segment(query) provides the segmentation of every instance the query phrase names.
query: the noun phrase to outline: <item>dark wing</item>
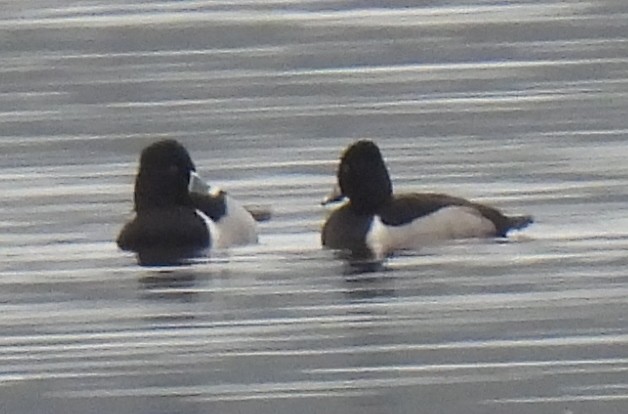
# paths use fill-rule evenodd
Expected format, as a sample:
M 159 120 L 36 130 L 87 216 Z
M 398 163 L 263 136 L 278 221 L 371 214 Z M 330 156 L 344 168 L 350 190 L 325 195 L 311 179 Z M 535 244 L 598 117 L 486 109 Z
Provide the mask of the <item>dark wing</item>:
M 226 194 L 224 191 L 220 191 L 217 195 L 207 194 L 200 194 L 192 191 L 190 194 L 194 208 L 198 209 L 208 216 L 213 222 L 217 221 L 226 214 L 226 204 L 225 200 Z
M 384 224 L 396 226 L 406 224 L 418 218 L 428 215 L 448 206 L 474 206 L 468 200 L 443 194 L 431 193 L 409 193 L 407 194 L 395 195 L 392 200 L 388 203 L 380 210 L 379 215 Z
M 475 203 L 465 199 L 444 194 L 432 193 L 411 193 L 407 194 L 397 195 L 388 203 L 381 210 L 379 214 L 383 223 L 395 226 L 402 225 L 424 216 L 428 215 L 446 207 L 453 206 L 467 206 L 475 209 L 483 216 L 489 220 L 495 225 L 496 231 L 496 236 L 505 236 L 509 230 L 523 228 L 532 222 L 531 216 L 506 216 L 496 209 L 486 205 Z
M 214 221 L 217 221 L 227 213 L 226 208 L 226 192 L 221 190 L 217 195 L 208 194 L 202 194 L 195 192 L 190 193 L 193 205 L 196 209 L 200 210 Z M 256 222 L 261 222 L 270 220 L 272 216 L 272 212 L 270 206 L 254 205 L 247 205 L 243 208 L 248 211 Z

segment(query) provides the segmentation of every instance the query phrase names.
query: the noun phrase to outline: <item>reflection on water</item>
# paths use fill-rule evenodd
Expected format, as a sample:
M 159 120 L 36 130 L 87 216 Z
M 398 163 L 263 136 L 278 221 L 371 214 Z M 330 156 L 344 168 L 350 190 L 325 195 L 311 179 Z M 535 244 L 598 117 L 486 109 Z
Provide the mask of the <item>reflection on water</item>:
M 0 13 L 0 152 L 0 330 L 0 411 L 10 413 L 176 413 L 217 412 L 291 413 L 301 411 L 355 413 L 396 412 L 499 413 L 624 413 L 627 406 L 628 338 L 626 256 L 628 249 L 626 137 L 628 104 L 626 5 L 624 1 L 474 2 L 381 5 L 334 2 L 145 2 L 134 4 L 111 2 L 5 2 Z M 338 155 L 347 144 L 358 138 L 373 138 L 381 147 L 398 190 L 449 192 L 512 212 L 533 214 L 538 223 L 509 239 L 453 242 L 394 257 L 377 266 L 357 267 L 320 248 L 319 228 L 328 211 L 318 204 L 333 183 Z M 272 206 L 273 218 L 260 224 L 260 245 L 219 251 L 181 267 L 143 268 L 114 245 L 115 236 L 131 215 L 133 178 L 140 149 L 155 139 L 178 138 L 188 147 L 202 175 L 249 205 Z
M 150 300 L 160 300 L 186 302 L 193 302 L 197 296 L 196 287 L 196 276 L 192 273 L 187 273 L 182 270 L 172 270 L 170 271 L 162 271 L 147 275 L 139 278 L 139 289 L 144 292 L 143 298 Z

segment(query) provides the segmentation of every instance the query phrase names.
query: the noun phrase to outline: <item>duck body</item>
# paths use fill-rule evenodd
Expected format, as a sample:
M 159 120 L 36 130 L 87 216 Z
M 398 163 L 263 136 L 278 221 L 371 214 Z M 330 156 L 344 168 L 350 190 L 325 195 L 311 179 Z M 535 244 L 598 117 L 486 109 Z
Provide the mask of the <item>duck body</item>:
M 141 153 L 139 170 L 135 179 L 134 202 L 135 217 L 123 226 L 116 241 L 120 249 L 137 253 L 140 264 L 153 265 L 170 264 L 179 260 L 206 254 L 209 249 L 256 242 L 257 238 L 256 222 L 246 210 L 223 191 L 212 189 L 197 175 L 195 167 L 186 149 L 175 140 L 163 140 L 148 146 Z
M 137 253 L 140 263 L 153 265 L 170 264 L 179 260 L 199 256 L 207 253 L 212 244 L 210 229 L 205 219 L 194 209 L 182 207 L 174 207 L 172 208 L 156 208 L 138 214 L 123 227 L 117 239 L 117 244 L 120 249 Z
M 193 204 L 199 211 L 206 215 L 208 219 L 206 221 L 213 237 L 213 248 L 226 248 L 234 246 L 255 243 L 258 241 L 257 221 L 247 209 L 225 192 L 219 189 L 215 188 L 205 192 L 193 192 L 191 196 Z
M 338 170 L 339 191 L 333 199 L 349 198 L 346 202 L 330 214 L 322 229 L 322 243 L 325 247 L 347 251 L 355 258 L 382 258 L 398 250 L 415 249 L 444 240 L 468 238 L 505 237 L 510 230 L 523 228 L 532 222 L 531 216 L 506 216 L 497 209 L 461 198 L 439 193 L 418 193 L 394 194 L 388 172 L 378 147 L 370 141 L 363 140 L 353 144 L 343 154 Z

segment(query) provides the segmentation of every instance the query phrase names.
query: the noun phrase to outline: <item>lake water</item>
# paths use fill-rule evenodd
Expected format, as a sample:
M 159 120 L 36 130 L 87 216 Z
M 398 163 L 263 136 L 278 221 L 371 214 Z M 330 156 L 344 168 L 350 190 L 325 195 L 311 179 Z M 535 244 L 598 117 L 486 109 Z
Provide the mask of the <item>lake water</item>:
M 418 2 L 296 1 L 27 1 L 0 4 L 0 413 L 357 413 L 627 413 L 628 405 L 628 3 L 622 0 L 578 1 L 494 1 L 466 0 Z M 534 214 L 537 223 L 507 240 L 456 241 L 391 258 L 380 272 L 358 274 L 319 245 L 319 230 L 328 210 L 318 205 L 333 183 L 338 155 L 357 138 L 371 138 L 380 144 L 397 189 L 446 192 L 494 205 L 509 213 Z M 139 268 L 133 256 L 119 251 L 113 241 L 132 210 L 132 183 L 142 147 L 163 137 L 178 139 L 188 147 L 201 175 L 247 204 L 272 205 L 273 219 L 261 225 L 260 244 L 218 252 L 186 268 Z

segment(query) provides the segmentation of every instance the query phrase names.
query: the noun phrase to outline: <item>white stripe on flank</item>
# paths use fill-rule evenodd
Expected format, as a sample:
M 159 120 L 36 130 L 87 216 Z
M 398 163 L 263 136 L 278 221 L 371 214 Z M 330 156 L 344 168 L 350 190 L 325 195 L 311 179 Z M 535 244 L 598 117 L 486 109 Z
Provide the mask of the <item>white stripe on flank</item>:
M 202 211 L 198 209 L 196 209 L 196 213 L 205 223 L 207 227 L 210 234 L 210 245 L 205 254 L 208 254 L 210 249 L 213 247 L 215 240 L 214 241 L 215 235 L 216 233 L 217 235 L 217 230 L 215 225 L 211 219 Z
M 453 206 L 440 209 L 433 213 L 416 219 L 404 225 L 392 226 L 384 224 L 379 216 L 375 216 L 367 234 L 367 244 L 377 258 L 383 258 L 395 250 L 414 249 L 446 240 L 465 238 L 488 237 L 494 236 L 496 230 L 494 224 L 472 207 L 466 206 Z

